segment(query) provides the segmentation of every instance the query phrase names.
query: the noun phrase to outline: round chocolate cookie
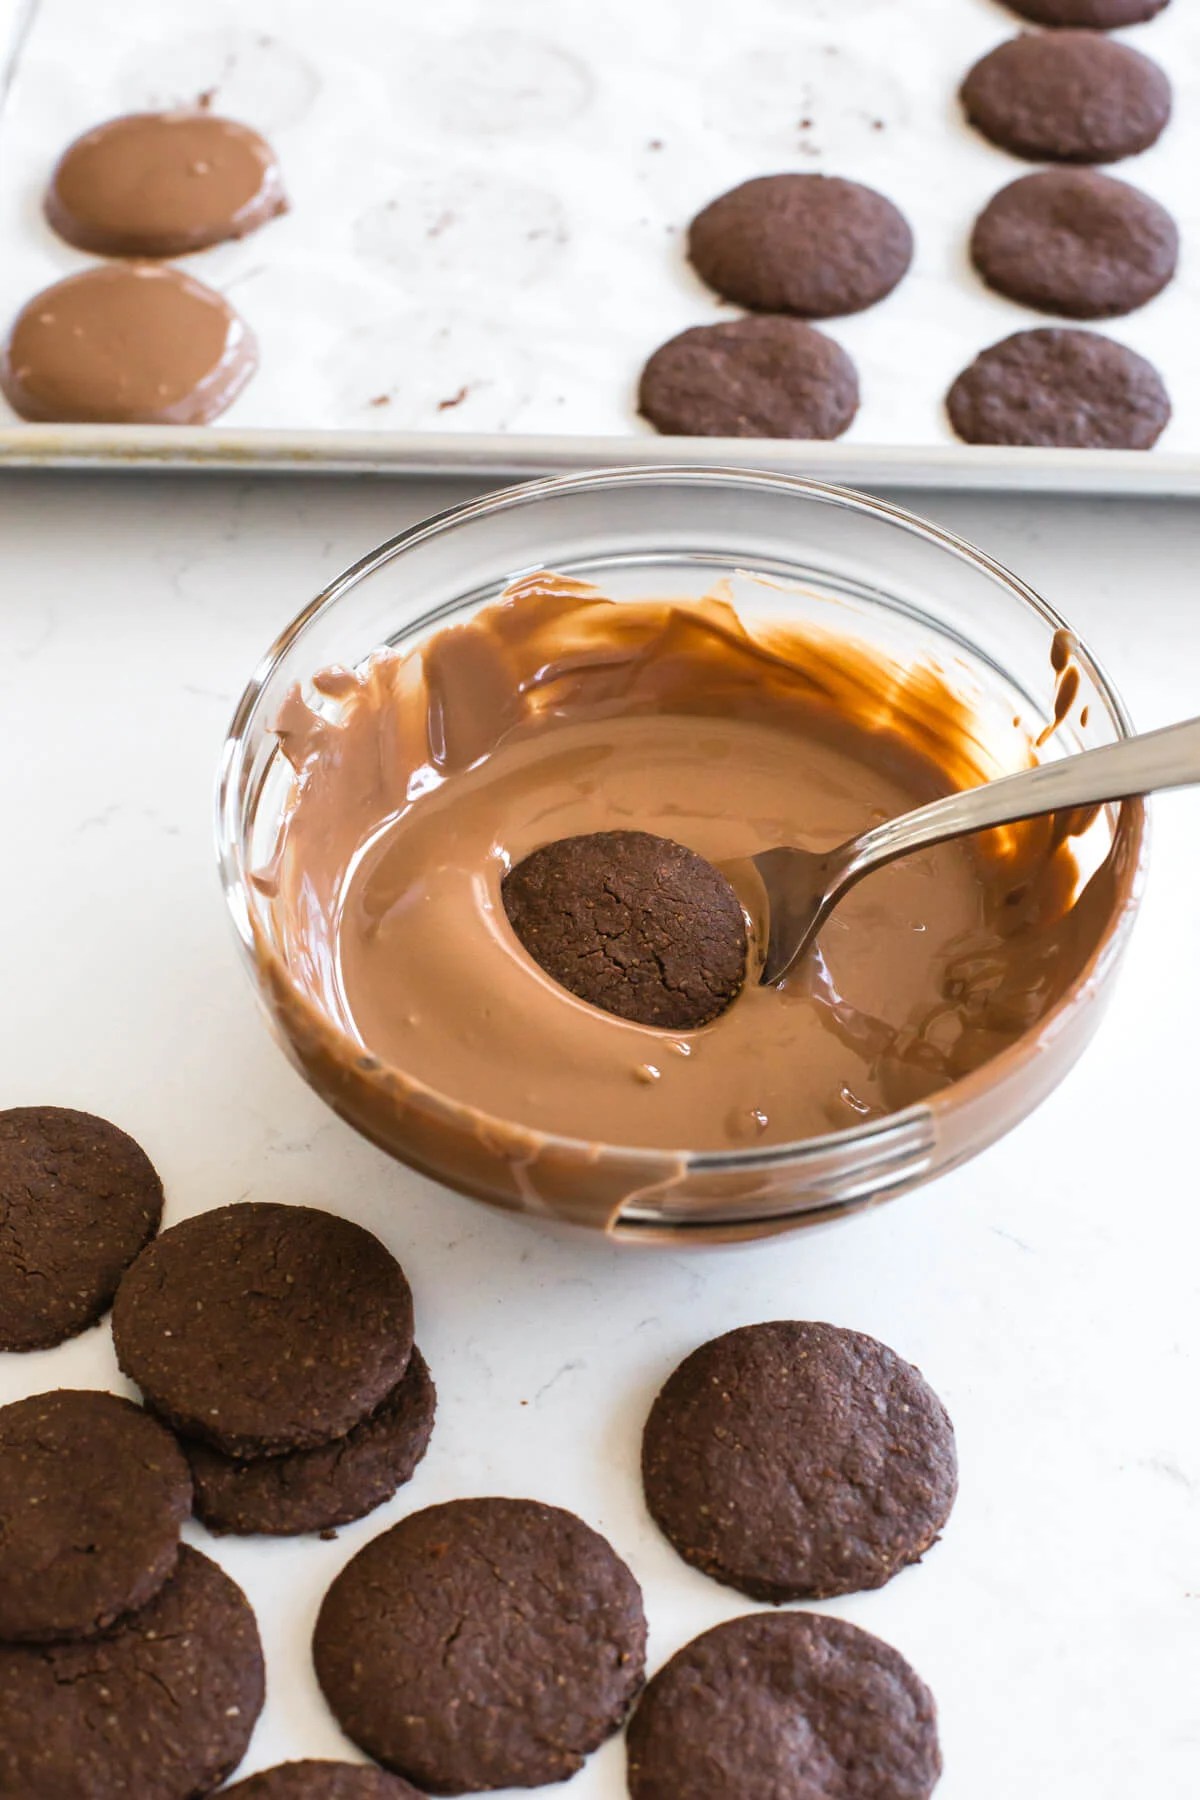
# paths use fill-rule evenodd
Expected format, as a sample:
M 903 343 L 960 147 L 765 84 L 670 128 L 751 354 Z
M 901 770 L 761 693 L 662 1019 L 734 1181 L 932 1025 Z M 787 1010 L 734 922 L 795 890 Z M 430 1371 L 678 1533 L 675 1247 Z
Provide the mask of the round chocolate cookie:
M 48 223 L 68 244 L 103 255 L 160 258 L 189 253 L 229 239 L 241 238 L 284 211 L 286 204 L 278 163 L 268 143 L 253 129 L 205 110 L 126 114 L 86 131 L 67 148 L 54 169 L 44 203 Z
M 1170 0 L 1005 0 L 1011 10 L 1036 23 L 1050 27 L 1077 27 L 1102 30 L 1116 29 L 1145 22 L 1164 10 Z
M 812 439 L 837 438 L 853 421 L 859 402 L 858 378 L 853 362 L 837 343 L 801 320 L 779 315 L 759 315 L 686 330 L 660 347 L 647 362 L 639 386 L 639 412 L 661 432 L 672 435 Z
M 94 1323 L 109 1307 L 121 1274 L 158 1227 L 163 1205 L 162 1183 L 147 1156 L 131 1138 L 107 1121 L 83 1112 L 48 1106 L 0 1110 L 0 1351 L 24 1351 L 54 1346 Z
M 1038 172 L 1015 180 L 994 197 L 977 220 L 971 240 L 971 256 L 982 278 L 995 290 L 1023 304 L 1073 318 L 1101 318 L 1127 313 L 1145 304 L 1166 286 L 1176 270 L 1179 239 L 1176 225 L 1164 208 L 1136 187 L 1091 170 L 1065 168 Z
M 1156 369 L 1136 352 L 1097 333 L 1068 328 L 1045 328 L 1017 333 L 984 350 L 954 381 L 947 398 L 947 408 L 955 433 L 966 442 L 1009 445 L 1144 450 L 1154 445 L 1170 418 L 1170 402 Z
M 330 1707 L 346 1734 L 368 1754 L 431 1793 L 446 1794 L 558 1782 L 575 1773 L 587 1755 L 619 1728 L 643 1677 L 645 1626 L 640 1589 L 630 1572 L 604 1539 L 569 1512 L 528 1500 L 489 1498 L 450 1502 L 411 1515 L 364 1547 L 333 1582 L 320 1609 L 312 1644 L 317 1675 Z
M 992 142 L 1016 155 L 1033 160 L 1105 164 L 1143 151 L 1157 140 L 1171 115 L 1171 86 L 1161 67 L 1138 51 L 1090 31 L 1066 30 L 1047 34 L 1023 34 L 998 46 L 973 66 L 962 85 L 961 98 L 969 120 Z
M 210 1793 L 237 1765 L 245 1751 L 265 1694 L 263 1657 L 253 1612 L 240 1589 L 211 1560 L 184 1546 L 174 1575 L 147 1606 L 102 1636 L 78 1643 L 0 1646 L 0 1795 L 10 1800 L 187 1800 Z
M 376 1237 L 350 1221 L 310 1207 L 242 1202 L 194 1216 L 167 1231 L 142 1253 L 121 1281 L 114 1307 L 113 1328 L 118 1363 L 160 1415 L 182 1434 L 211 1442 L 230 1456 L 251 1457 L 309 1448 L 343 1437 L 390 1393 L 407 1369 L 412 1346 L 412 1299 L 403 1271 Z
M 918 1560 L 936 1539 L 953 1505 L 958 1477 L 953 1429 L 943 1406 L 916 1370 L 871 1337 L 825 1324 L 782 1321 L 735 1329 L 698 1348 L 676 1369 L 655 1401 L 645 1426 L 642 1460 L 645 1493 L 652 1517 L 687 1562 L 756 1599 L 777 1603 L 880 1587 L 905 1565 Z
M 28 1398 L 0 1409 L 0 1641 L 42 1641 L 90 1636 L 151 1599 L 177 1566 L 180 1527 L 191 1511 L 191 1481 L 185 1460 L 171 1435 L 139 1406 L 108 1392 L 61 1390 Z
M 358 1765 L 315 1760 L 306 1760 L 286 1763 L 258 1773 L 222 1791 L 222 1800 L 423 1800 L 415 1789 L 400 1778 L 380 1770 Z
M 933 1698 L 913 1670 L 893 1648 L 845 1621 L 806 1613 L 745 1616 L 709 1630 L 684 1647 L 649 1682 L 628 1730 L 629 1793 L 634 1800 L 830 1800 L 928 1800 L 942 1771 Z
M 908 270 L 913 254 L 913 236 L 905 218 L 887 198 L 860 183 L 823 175 L 790 173 L 752 179 L 719 197 L 698 214 L 689 229 L 688 252 L 698 274 L 717 294 L 753 310 L 815 318 L 854 313 L 873 305 L 892 291 Z
M 544 971 L 577 997 L 616 1016 L 658 1028 L 685 1031 L 700 1028 L 724 1011 L 744 985 L 747 955 L 746 921 L 734 889 L 720 872 L 694 852 L 670 840 L 643 832 L 620 830 L 556 840 L 523 859 L 503 878 L 502 897 L 508 920 L 525 949 Z
M 405 1376 L 375 1411 L 343 1437 L 313 1449 L 249 1460 L 234 1459 L 208 1445 L 189 1439 L 184 1445 L 195 1483 L 195 1513 L 213 1533 L 289 1535 L 323 1531 L 360 1518 L 390 1498 L 410 1478 L 426 1450 L 434 1422 L 436 1390 L 421 1352 L 414 1347 Z

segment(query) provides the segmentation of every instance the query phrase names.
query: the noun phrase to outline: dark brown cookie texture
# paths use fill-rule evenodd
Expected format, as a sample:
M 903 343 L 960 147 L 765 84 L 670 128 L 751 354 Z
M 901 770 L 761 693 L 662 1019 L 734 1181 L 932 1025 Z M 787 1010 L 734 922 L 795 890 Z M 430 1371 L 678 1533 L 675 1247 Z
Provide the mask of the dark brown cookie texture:
M 876 303 L 893 290 L 910 267 L 914 242 L 909 224 L 891 201 L 867 186 L 835 177 L 811 174 L 780 174 L 749 180 L 710 203 L 691 223 L 688 244 L 690 258 L 701 279 L 720 295 L 752 310 L 816 318 L 855 313 Z
M 1155 367 L 1127 347 L 1097 333 L 1068 328 L 1043 328 L 1016 334 L 984 350 L 953 383 L 946 401 L 953 429 L 965 442 L 1010 445 L 1140 450 L 1152 448 L 1170 418 L 1170 401 Z
M 858 408 L 859 388 L 854 364 L 839 344 L 799 319 L 775 315 L 759 315 L 686 330 L 659 348 L 647 362 L 639 385 L 639 410 L 660 432 L 672 435 L 782 438 L 830 440 L 848 429 Z
M 427 1449 L 436 1411 L 436 1390 L 423 1356 L 414 1346 L 405 1376 L 375 1411 L 343 1437 L 311 1450 L 241 1461 L 193 1439 L 184 1442 L 195 1486 L 195 1512 L 214 1533 L 293 1535 L 328 1530 L 362 1517 L 390 1498 L 410 1478 Z
M 416 1789 L 400 1778 L 381 1770 L 355 1765 L 316 1760 L 289 1762 L 258 1773 L 222 1791 L 222 1800 L 422 1800 Z
M 1092 170 L 1062 168 L 1029 174 L 1003 188 L 980 214 L 971 239 L 971 256 L 978 271 L 991 288 L 1025 305 L 1072 318 L 1091 319 L 1125 314 L 1143 305 L 1164 289 L 1177 269 L 1179 230 L 1167 210 L 1136 187 Z
M 646 1629 L 640 1590 L 631 1573 L 603 1538 L 569 1512 L 528 1500 L 490 1498 L 450 1502 L 413 1514 L 368 1544 L 335 1579 L 320 1609 L 312 1644 L 318 1680 L 346 1735 L 376 1760 L 434 1795 L 535 1786 L 567 1779 L 620 1726 L 642 1679 Z
M 186 1462 L 170 1433 L 138 1406 L 109 1392 L 61 1390 L 28 1398 L 0 1409 L 0 1641 L 43 1641 L 91 1636 L 152 1598 L 176 1567 L 181 1525 L 191 1512 L 191 1482 Z
M 990 141 L 1018 156 L 1036 160 L 1103 164 L 1142 152 L 1157 140 L 1171 116 L 1171 86 L 1161 67 L 1141 53 L 1092 31 L 1065 30 L 1046 34 L 1023 34 L 1002 44 L 978 61 L 964 80 L 960 95 L 968 118 Z
M 677 1368 L 655 1401 L 644 1431 L 642 1467 L 647 1503 L 656 1522 L 687 1562 L 755 1599 L 776 1603 L 880 1587 L 904 1566 L 918 1560 L 936 1539 L 953 1505 L 958 1477 L 953 1429 L 943 1406 L 916 1369 L 869 1336 L 820 1323 L 780 1321 L 736 1329 L 698 1348 Z
M 307 1449 L 346 1435 L 395 1388 L 407 1368 L 412 1346 L 412 1299 L 404 1273 L 379 1240 L 356 1224 L 324 1211 L 302 1206 L 244 1202 L 201 1213 L 168 1230 L 144 1251 L 123 1278 L 114 1307 L 113 1330 L 119 1364 L 157 1412 L 180 1433 L 214 1444 L 230 1456 L 251 1457 Z
M 1145 22 L 1164 10 L 1170 0 L 1004 0 L 1010 9 L 1025 18 L 1048 27 L 1077 27 L 1104 30 L 1116 29 Z
M 502 900 L 512 929 L 532 958 L 554 979 L 579 998 L 621 1018 L 664 1029 L 691 1031 L 705 1025 L 726 1009 L 744 985 L 748 947 L 744 914 L 732 886 L 716 868 L 692 851 L 668 839 L 638 831 L 611 831 L 558 840 L 532 853 L 511 869 L 502 882 Z
M 23 1351 L 54 1346 L 94 1323 L 108 1308 L 122 1273 L 159 1226 L 163 1201 L 162 1184 L 147 1156 L 129 1136 L 103 1119 L 69 1109 L 46 1106 L 0 1110 L 0 1350 Z
M 0 1646 L 0 1795 L 6 1800 L 192 1800 L 210 1793 L 237 1765 L 245 1751 L 264 1697 L 264 1664 L 254 1616 L 241 1590 L 211 1560 L 184 1546 L 174 1576 L 146 1607 L 104 1635 L 76 1644 Z
M 746 1616 L 716 1627 L 690 1642 L 651 1679 L 630 1723 L 628 1735 L 629 1793 L 637 1800 L 928 1800 L 942 1771 L 934 1702 L 924 1684 L 897 1651 L 847 1622 L 806 1613 Z

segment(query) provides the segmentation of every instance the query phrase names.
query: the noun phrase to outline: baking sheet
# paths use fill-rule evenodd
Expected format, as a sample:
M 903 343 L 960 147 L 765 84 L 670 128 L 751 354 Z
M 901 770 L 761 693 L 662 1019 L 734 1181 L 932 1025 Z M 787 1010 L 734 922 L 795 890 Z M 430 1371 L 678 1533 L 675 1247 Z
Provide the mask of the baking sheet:
M 969 226 L 990 195 L 1028 167 L 985 144 L 961 122 L 954 93 L 967 67 L 1019 23 L 993 0 L 615 0 L 441 0 L 435 9 L 389 0 L 204 0 L 125 0 L 118 10 L 83 0 L 7 0 L 0 13 L 10 43 L 27 23 L 0 126 L 0 311 L 10 317 L 31 293 L 92 260 L 58 241 L 41 219 L 40 198 L 53 159 L 80 129 L 122 110 L 191 102 L 211 90 L 215 107 L 262 128 L 280 152 L 294 209 L 252 238 L 186 259 L 188 269 L 228 294 L 260 336 L 261 372 L 215 428 L 184 429 L 0 426 L 0 461 L 435 469 L 503 474 L 605 462 L 711 460 L 799 469 L 848 481 L 1200 492 L 1200 334 L 1195 331 L 1200 202 L 1193 175 L 1200 152 L 1200 16 L 1181 3 L 1124 38 L 1163 61 L 1176 85 L 1176 117 L 1159 145 L 1114 171 L 1152 191 L 1178 218 L 1185 245 L 1181 274 L 1160 298 L 1110 329 L 1162 369 L 1176 410 L 1158 449 L 1146 455 L 967 449 L 948 432 L 941 399 L 954 374 L 987 342 L 1044 319 L 985 291 L 966 263 Z M 828 326 L 860 368 L 864 404 L 849 434 L 836 445 L 661 440 L 636 418 L 633 395 L 640 366 L 654 346 L 684 327 L 730 315 L 689 271 L 681 247 L 687 220 L 708 199 L 745 177 L 787 168 L 832 171 L 875 184 L 900 204 L 916 230 L 917 256 L 907 281 L 878 308 Z

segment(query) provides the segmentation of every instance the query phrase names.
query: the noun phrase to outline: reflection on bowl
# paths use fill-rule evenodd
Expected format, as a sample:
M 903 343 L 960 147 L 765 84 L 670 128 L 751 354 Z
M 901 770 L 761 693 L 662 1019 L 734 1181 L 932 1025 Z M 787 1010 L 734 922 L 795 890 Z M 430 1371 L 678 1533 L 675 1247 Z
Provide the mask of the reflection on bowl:
M 882 502 L 786 477 L 717 470 L 627 470 L 537 482 L 468 504 L 401 535 L 348 572 L 302 614 L 272 648 L 241 700 L 224 753 L 219 800 L 219 850 L 227 897 L 260 993 L 279 1038 L 317 1092 L 389 1152 L 464 1191 L 507 1207 L 603 1226 L 622 1236 L 751 1236 L 814 1220 L 903 1190 L 974 1154 L 1029 1111 L 1068 1070 L 1095 1027 L 1135 909 L 1145 824 L 1140 802 L 1100 813 L 1075 845 L 1090 888 L 1073 949 L 1062 949 L 1057 981 L 1028 1031 L 1008 1033 L 989 1060 L 895 1111 L 811 1136 L 722 1147 L 705 1128 L 683 1146 L 594 1142 L 580 1130 L 587 1108 L 575 1109 L 567 1131 L 488 1111 L 464 1073 L 456 1094 L 453 1066 L 403 1066 L 358 1026 L 334 979 L 299 952 L 275 883 L 260 877 L 278 851 L 281 823 L 295 799 L 295 777 L 274 733 L 287 701 L 290 718 L 337 720 L 347 695 L 311 681 L 329 667 L 358 670 L 384 646 L 406 655 L 442 626 L 472 620 L 516 578 L 546 567 L 624 603 L 723 591 L 755 630 L 797 631 L 815 641 L 855 641 L 879 668 L 936 667 L 973 720 L 984 774 L 1023 764 L 1041 735 L 1040 757 L 1121 737 L 1128 729 L 1119 701 L 1085 647 L 1075 645 L 1071 664 L 1078 686 L 1069 715 L 1055 725 L 1051 649 L 1063 623 L 1022 583 L 961 542 Z

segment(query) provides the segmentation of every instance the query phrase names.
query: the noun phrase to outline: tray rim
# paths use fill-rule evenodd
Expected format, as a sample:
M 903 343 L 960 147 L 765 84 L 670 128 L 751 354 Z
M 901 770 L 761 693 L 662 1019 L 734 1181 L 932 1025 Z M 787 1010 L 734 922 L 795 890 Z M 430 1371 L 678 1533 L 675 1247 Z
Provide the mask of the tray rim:
M 792 440 L 560 435 L 549 436 L 344 430 L 224 429 L 220 426 L 28 425 L 0 428 L 0 469 L 201 470 L 249 473 L 368 473 L 455 477 L 534 475 L 612 466 L 721 465 L 794 473 L 851 485 L 1143 498 L 1200 497 L 1200 454 L 950 445 L 925 448 Z

